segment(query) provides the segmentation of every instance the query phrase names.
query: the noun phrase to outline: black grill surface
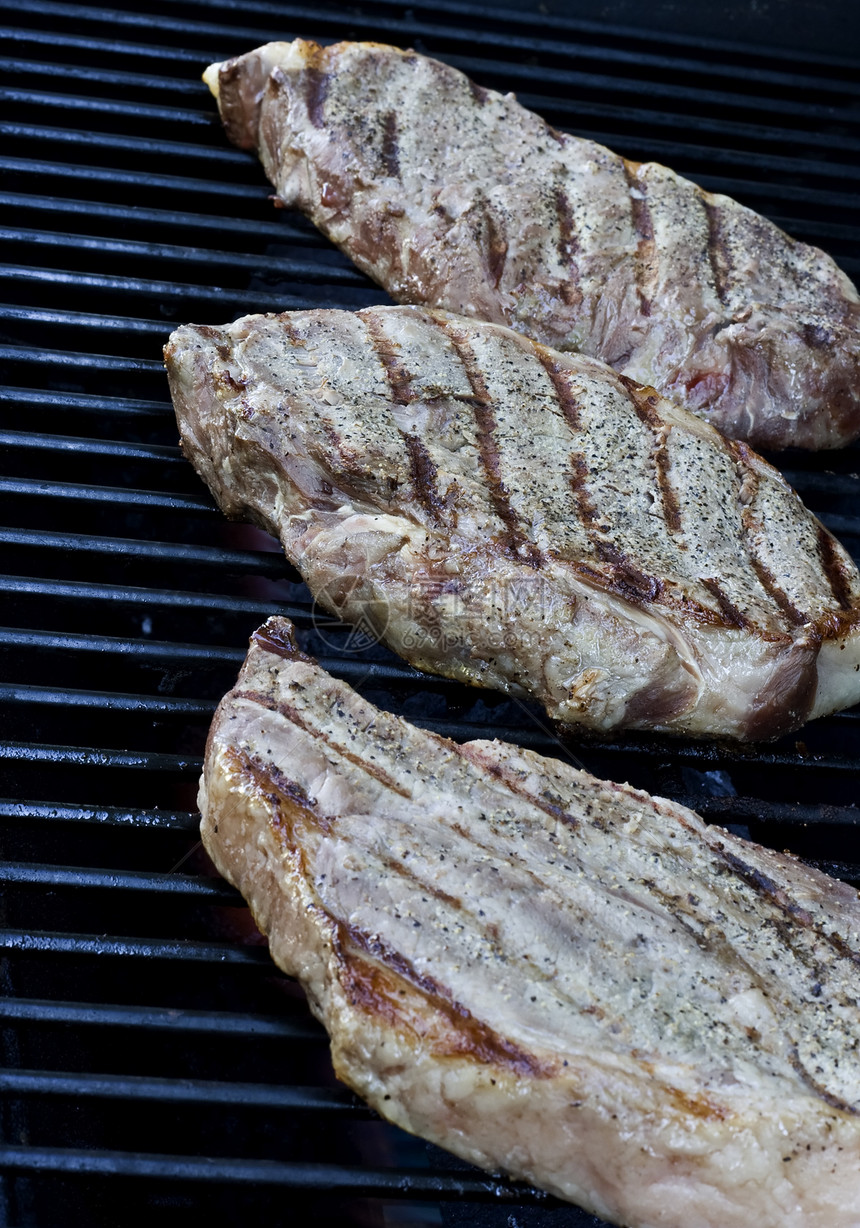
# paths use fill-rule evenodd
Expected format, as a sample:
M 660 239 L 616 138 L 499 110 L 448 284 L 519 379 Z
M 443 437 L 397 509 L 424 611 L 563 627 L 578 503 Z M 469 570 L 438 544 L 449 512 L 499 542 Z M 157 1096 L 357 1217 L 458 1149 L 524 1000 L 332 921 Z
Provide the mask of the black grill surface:
M 774 745 L 743 751 L 647 737 L 561 743 L 537 714 L 505 699 L 419 676 L 377 647 L 354 642 L 341 627 L 314 625 L 308 592 L 265 534 L 226 522 L 179 452 L 160 354 L 171 326 L 185 321 L 223 323 L 249 310 L 360 306 L 387 300 L 299 216 L 274 210 L 257 160 L 228 146 L 200 74 L 205 66 L 275 37 L 366 38 L 414 46 L 518 97 L 560 127 L 598 139 L 636 160 L 657 159 L 764 212 L 797 237 L 828 247 L 852 276 L 860 272 L 860 75 L 855 61 L 623 29 L 510 8 L 489 11 L 454 0 L 372 0 L 357 6 L 150 0 L 116 10 L 43 0 L 0 0 L 3 33 L 0 344 L 3 466 L 0 487 L 2 798 L 0 1225 L 205 1222 L 368 1226 L 449 1225 L 482 1228 L 597 1228 L 598 1220 L 527 1189 L 477 1172 L 380 1121 L 333 1080 L 324 1037 L 295 985 L 273 969 L 238 897 L 210 872 L 197 844 L 196 781 L 208 722 L 217 699 L 232 684 L 250 632 L 271 612 L 288 613 L 322 662 L 380 704 L 456 738 L 496 735 L 575 760 L 593 771 L 687 802 L 717 821 L 857 882 L 860 711 L 840 713 Z M 860 549 L 858 449 L 819 456 L 783 455 L 778 462 L 810 505 L 856 555 Z

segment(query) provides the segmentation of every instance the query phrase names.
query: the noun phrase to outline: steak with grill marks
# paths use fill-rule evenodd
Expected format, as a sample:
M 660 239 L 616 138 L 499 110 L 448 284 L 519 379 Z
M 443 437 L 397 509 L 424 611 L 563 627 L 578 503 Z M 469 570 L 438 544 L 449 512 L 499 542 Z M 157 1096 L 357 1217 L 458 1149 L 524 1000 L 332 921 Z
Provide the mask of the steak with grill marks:
M 352 622 L 372 626 L 390 646 L 418 667 L 541 700 L 555 720 L 602 730 L 623 726 L 752 739 L 772 737 L 860 698 L 860 577 L 847 555 L 774 469 L 749 450 L 590 358 L 553 352 L 504 327 L 405 306 L 349 312 L 317 311 L 246 317 L 224 328 L 188 325 L 174 332 L 165 353 L 184 448 L 228 515 L 250 518 L 278 536 L 320 604 Z
M 401 302 L 423 304 L 509 325 L 544 343 L 599 357 L 629 377 L 655 387 L 730 435 L 763 447 L 836 448 L 860 434 L 860 299 L 852 283 L 822 251 L 793 240 L 761 216 L 723 195 L 712 195 L 659 164 L 630 162 L 594 142 L 558 132 L 508 96 L 481 88 L 453 68 L 414 53 L 376 44 L 344 43 L 325 48 L 302 40 L 270 44 L 206 71 L 231 140 L 256 151 L 282 203 L 300 208 L 365 271 Z
M 204 842 L 219 870 L 244 893 L 278 965 L 299 979 L 331 1038 L 335 1072 L 383 1116 L 485 1168 L 505 1170 L 632 1228 L 857 1228 L 860 1203 L 860 905 L 855 891 L 795 861 L 708 826 L 690 810 L 501 742 L 454 744 L 375 708 L 298 651 L 286 620 L 271 619 L 256 635 L 236 687 L 221 703 L 211 728 L 199 798 Z

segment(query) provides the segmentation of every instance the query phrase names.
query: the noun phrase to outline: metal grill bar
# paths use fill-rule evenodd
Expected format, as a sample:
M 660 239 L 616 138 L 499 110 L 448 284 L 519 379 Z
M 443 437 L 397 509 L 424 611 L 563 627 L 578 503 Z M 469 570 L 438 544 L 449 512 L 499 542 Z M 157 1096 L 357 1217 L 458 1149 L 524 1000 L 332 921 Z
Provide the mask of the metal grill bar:
M 96 355 L 45 348 L 40 354 L 25 346 L 0 345 L 0 362 L 16 362 L 38 365 L 41 369 L 44 365 L 75 369 L 91 372 L 96 365 L 101 372 L 120 372 L 131 377 L 141 373 L 150 373 L 160 377 L 164 374 L 162 364 L 156 360 L 148 359 L 141 359 L 103 354 Z
M 842 538 L 860 535 L 860 517 L 839 515 L 824 512 L 820 512 L 818 517 L 830 531 Z
M 0 820 L 22 820 L 53 823 L 86 824 L 126 827 L 136 830 L 155 829 L 197 833 L 199 825 L 199 816 L 190 812 L 171 812 L 135 809 L 122 809 L 114 807 L 98 808 L 69 804 L 53 804 L 29 801 L 0 800 Z
M 113 167 L 107 172 L 101 167 L 72 163 L 46 162 L 42 159 L 4 156 L 0 157 L 0 170 L 10 175 L 34 175 L 49 179 L 72 180 L 94 186 L 97 191 L 103 191 L 109 186 L 128 188 L 136 195 L 143 193 L 182 193 L 200 202 L 211 196 L 225 198 L 225 202 L 235 201 L 241 208 L 241 202 L 264 202 L 267 198 L 266 188 L 255 185 L 200 179 L 184 175 L 166 175 L 147 170 L 129 170 Z
M 735 109 L 743 114 L 749 111 L 752 101 L 748 94 L 669 84 L 664 78 L 654 82 L 644 79 L 619 81 L 618 76 L 554 69 L 546 65 L 536 66 L 506 61 L 503 65 L 484 59 L 469 58 L 445 51 L 445 61 L 482 81 L 504 76 L 509 85 L 521 91 L 530 83 L 537 83 L 540 91 L 555 85 L 560 93 L 573 89 L 603 91 L 615 97 L 624 89 L 640 100 L 662 99 L 686 106 L 698 105 L 707 108 Z M 145 138 L 131 138 L 128 145 L 120 144 L 108 134 L 75 132 L 67 129 L 46 129 L 39 125 L 8 123 L 0 126 L 9 139 L 32 141 L 48 139 L 82 148 L 114 150 L 120 153 L 132 147 L 142 154 L 162 154 L 162 150 Z M 758 111 L 778 118 L 787 117 L 810 122 L 833 121 L 837 113 L 835 106 L 795 100 L 795 95 L 771 99 L 756 95 L 753 104 Z M 64 38 L 58 41 L 50 40 L 52 45 L 75 46 L 99 54 L 134 53 L 134 49 L 119 43 L 108 44 L 97 39 Z M 183 154 L 184 143 L 165 141 L 167 155 L 172 157 L 186 156 L 214 161 L 215 149 L 187 144 L 187 155 Z M 248 156 L 230 149 L 224 156 L 237 167 L 251 165 Z M 198 61 L 218 58 L 218 53 L 201 51 L 198 55 L 183 56 Z M 796 88 L 786 81 L 787 93 Z M 260 33 L 258 41 L 267 42 L 266 36 Z M 814 87 L 820 90 L 821 84 L 818 80 Z
M 0 884 L 15 886 L 107 890 L 142 892 L 156 896 L 165 894 L 192 897 L 232 906 L 244 904 L 238 893 L 222 881 L 176 874 L 149 874 L 144 872 L 99 870 L 82 867 L 62 867 L 25 862 L 0 862 Z
M 197 718 L 210 718 L 215 708 L 214 701 L 199 700 L 169 697 L 160 698 L 151 696 L 77 690 L 69 688 L 57 690 L 47 687 L 0 684 L 0 702 L 33 706 L 61 706 L 75 709 L 96 708 L 111 712 L 143 713 L 176 719 Z
M 575 46 L 576 55 L 584 59 L 593 58 L 634 68 L 653 68 L 659 74 L 665 71 L 698 73 L 702 68 L 700 60 L 652 54 L 640 48 L 635 52 L 578 42 Z M 570 54 L 575 49 L 556 40 L 559 28 L 553 21 L 553 39 L 543 39 L 483 28 L 480 39 L 484 46 L 529 53 Z M 81 6 L 76 11 L 76 22 L 132 27 L 143 43 L 153 31 L 145 15 Z M 822 77 L 762 68 L 755 65 L 744 70 L 744 80 L 763 82 L 787 88 L 822 88 Z M 421 7 L 416 6 L 412 13 L 393 21 L 378 13 L 372 18 L 374 31 L 395 31 L 399 37 L 420 35 L 439 37 L 439 21 L 423 23 L 412 14 Z M 183 36 L 224 38 L 223 25 L 172 16 L 170 23 L 171 32 Z M 286 6 L 278 10 L 249 9 L 276 21 L 280 31 L 296 20 L 307 22 L 308 10 L 301 6 Z M 355 14 L 343 9 L 316 15 L 319 25 L 343 28 L 344 23 L 355 27 Z M 269 27 L 236 27 L 233 31 L 234 38 L 267 41 L 273 29 Z M 474 46 L 475 30 L 461 31 L 451 24 L 445 30 L 446 43 Z M 32 0 L 28 7 L 32 13 L 64 17 L 69 10 L 45 0 Z M 736 70 L 717 61 L 708 65 L 711 75 L 736 77 Z M 860 92 L 847 72 L 844 81 L 850 92 Z M 843 82 L 839 79 L 829 84 L 835 92 Z M 571 29 L 583 29 L 583 23 L 574 23 Z M 456 13 L 465 15 L 462 7 Z M 636 33 L 642 42 L 642 31 Z
M 272 552 L 231 550 L 221 547 L 192 546 L 188 544 L 74 534 L 65 535 L 47 531 L 10 529 L 0 531 L 0 543 L 26 548 L 53 550 L 64 549 L 74 552 L 96 553 L 105 555 L 216 568 L 224 570 L 233 569 L 248 573 L 275 576 L 283 575 L 286 565 L 283 557 Z
M 0 592 L 26 594 L 30 596 L 92 602 L 125 603 L 148 611 L 159 607 L 176 609 L 182 607 L 200 610 L 200 597 L 198 593 L 137 588 L 130 586 L 49 581 L 13 576 L 0 576 Z M 300 624 L 308 623 L 310 612 L 308 605 L 300 606 L 280 601 L 253 601 L 215 593 L 207 594 L 206 609 L 226 613 L 248 614 L 261 622 L 271 614 L 279 613 Z
M 97 39 L 56 33 L 51 30 L 29 29 L 18 29 L 14 27 L 0 27 L 0 38 L 10 46 L 21 44 L 28 46 L 48 47 L 65 51 L 108 58 L 122 56 L 165 64 L 197 67 L 201 53 L 178 47 L 158 46 L 147 46 L 118 39 Z
M 47 687 L 0 685 L 0 696 L 8 703 L 67 704 L 72 707 L 97 707 L 117 711 L 135 711 L 180 716 L 211 715 L 215 701 L 190 699 L 156 698 L 149 696 L 67 689 L 53 690 Z M 402 665 L 321 656 L 317 658 L 324 667 L 345 677 L 359 678 L 366 683 L 381 682 L 414 684 L 419 682 L 450 691 L 454 685 L 450 680 L 428 680 L 417 671 Z M 154 651 L 145 655 L 157 660 L 169 659 L 179 654 Z M 229 656 L 223 655 L 219 658 L 239 665 L 244 658 L 244 651 Z M 452 733 L 463 726 L 435 722 Z M 123 646 L 121 641 L 114 641 L 113 651 L 121 651 Z M 130 650 L 135 657 L 144 655 L 134 645 Z M 45 636 L 41 643 L 46 647 L 52 637 Z M 83 649 L 91 648 L 92 644 L 84 644 Z M 194 660 L 192 651 L 186 659 Z M 106 650 L 103 644 L 99 650 Z
M 748 169 L 752 161 L 757 169 L 845 180 L 860 179 L 860 169 L 846 158 L 837 162 L 816 158 L 797 157 L 795 134 L 785 154 L 773 154 L 758 148 L 752 156 L 748 150 L 687 143 L 680 146 L 677 141 L 647 136 L 646 144 L 653 157 L 667 155 L 677 162 L 700 159 L 705 163 Z M 81 114 L 81 122 L 85 122 L 88 113 L 96 113 L 103 120 L 108 116 L 137 116 L 181 124 L 198 124 L 211 130 L 211 118 L 207 113 L 101 99 L 51 94 L 33 90 L 0 89 L 0 99 L 13 103 L 31 103 Z M 571 109 L 571 119 L 576 118 L 579 134 L 611 148 L 615 134 L 582 127 L 585 113 L 595 118 L 613 114 L 622 108 L 595 107 L 583 108 L 578 105 Z M 29 131 L 10 130 L 9 136 L 37 140 L 69 140 L 68 130 L 40 126 Z M 855 154 L 860 145 L 844 138 L 825 136 L 817 151 L 838 149 Z M 218 149 L 195 145 L 182 148 L 195 150 L 193 156 L 204 158 L 217 155 Z M 788 134 L 775 129 L 776 143 L 789 144 Z M 103 147 L 110 139 L 102 134 L 97 141 L 91 133 L 91 144 Z M 763 146 L 772 143 L 763 132 L 759 138 Z M 312 279 L 319 275 L 316 267 L 308 265 Z M 741 134 L 745 126 L 737 122 L 733 127 Z M 344 268 L 355 276 L 355 269 Z M 246 161 L 241 154 L 236 160 Z
M 108 749 L 97 749 L 28 743 L 6 742 L 0 744 L 0 762 L 14 763 L 111 768 L 118 768 L 183 775 L 198 778 L 202 767 L 202 759 L 175 754 L 155 752 L 136 752 Z
M 860 818 L 860 813 L 854 805 L 847 806 L 824 803 L 816 805 L 797 803 L 775 805 L 766 799 L 732 796 L 728 797 L 703 797 L 688 795 L 680 795 L 675 799 L 682 804 L 696 810 L 709 821 L 719 823 L 750 821 L 802 827 L 825 825 L 856 827 Z
M 270 968 L 271 964 L 267 951 L 258 947 L 238 946 L 232 943 L 196 942 L 189 940 L 173 940 L 45 932 L 14 929 L 0 929 L 0 950 L 11 954 L 81 956 L 116 959 L 153 960 L 209 963 Z
M 285 1111 L 334 1113 L 355 1118 L 370 1118 L 376 1115 L 347 1092 L 322 1088 L 310 1088 L 242 1083 L 220 1083 L 186 1079 L 160 1079 L 131 1076 L 79 1075 L 38 1071 L 0 1071 L 0 1092 L 14 1095 L 63 1096 L 76 1098 L 95 1098 L 157 1101 L 164 1104 L 240 1107 L 244 1109 L 271 1109 Z
M 70 1025 L 78 1027 L 120 1028 L 148 1032 L 184 1032 L 225 1036 L 230 1038 L 250 1036 L 315 1042 L 328 1041 L 321 1027 L 308 1018 L 293 1020 L 281 1015 L 270 1017 L 258 1014 L 184 1010 L 161 1008 L 0 998 L 0 1022 L 51 1026 Z
M 72 413 L 97 414 L 105 418 L 115 415 L 143 416 L 165 418 L 170 417 L 172 426 L 172 407 L 166 402 L 82 394 L 38 389 L 0 386 L 0 405 L 10 406 L 22 409 L 48 409 L 65 411 Z
M 28 125 L 6 122 L 0 124 L 0 134 L 8 141 L 22 141 L 30 147 L 48 144 L 82 157 L 98 153 L 126 156 L 130 153 L 142 158 L 158 155 L 159 161 L 200 162 L 221 166 L 222 151 L 218 148 L 189 142 L 122 138 L 111 133 L 91 132 L 41 125 Z M 707 162 L 720 162 L 749 170 L 750 166 L 803 173 L 805 167 L 813 174 L 827 178 L 848 179 L 857 178 L 857 169 L 844 162 L 830 164 L 802 159 L 788 161 L 775 155 L 758 152 L 751 158 L 729 149 L 715 150 L 708 147 L 686 144 L 682 149 L 682 158 L 700 157 Z M 851 209 L 854 196 L 825 188 L 792 188 L 769 179 L 761 185 L 773 200 L 819 200 L 823 203 L 838 204 Z M 699 178 L 703 186 L 720 183 L 732 183 L 734 195 L 749 195 L 756 185 L 745 177 L 732 180 L 702 174 Z M 247 154 L 234 150 L 229 157 L 241 177 L 253 176 L 254 167 Z M 618 140 L 616 136 L 578 125 L 580 135 L 610 146 Z M 664 141 L 649 136 L 647 145 L 656 152 L 668 149 L 678 162 L 678 147 L 669 145 Z M 834 119 L 832 111 L 826 107 L 810 111 L 810 119 Z M 789 109 L 784 102 L 774 103 L 775 111 Z M 749 99 L 736 99 L 737 105 L 749 106 Z M 111 170 L 108 177 L 113 178 L 115 172 Z
M 279 295 L 262 291 L 256 293 L 163 282 L 136 277 L 113 277 L 23 266 L 0 266 L 0 278 L 13 283 L 43 284 L 54 292 L 58 287 L 73 291 L 89 290 L 160 299 L 168 295 L 177 302 L 185 300 L 196 303 L 218 304 L 221 313 L 232 311 L 253 300 L 258 307 L 282 310 L 294 310 L 306 306 L 306 301 L 287 294 Z M 163 326 L 152 320 L 117 321 L 110 316 L 26 308 L 13 314 L 28 321 L 99 330 L 107 334 L 99 343 L 109 343 L 111 333 L 130 333 L 147 334 L 149 340 L 163 344 L 166 339 Z M 319 306 L 334 301 L 334 294 L 320 300 Z
M 718 120 L 706 115 L 685 115 L 682 122 L 677 113 L 652 111 L 648 115 L 649 128 L 669 127 L 678 132 L 712 133 L 721 142 L 707 147 L 710 154 L 732 156 L 732 150 L 722 150 L 722 144 L 729 140 L 761 143 L 764 148 L 785 144 L 795 148 L 805 137 L 810 147 L 817 151 L 826 149 L 857 152 L 860 142 L 849 134 L 827 131 L 804 134 L 791 129 L 753 123 L 721 116 Z M 42 61 L 0 60 L 0 70 L 10 74 L 29 74 L 39 78 L 57 76 L 67 80 L 71 77 L 114 85 L 120 93 L 143 88 L 155 92 L 200 95 L 198 83 L 178 78 L 154 78 L 126 71 L 102 72 Z M 611 118 L 635 129 L 641 120 L 641 108 L 585 99 L 568 100 L 521 92 L 519 96 L 525 105 L 535 110 L 546 109 L 548 102 L 556 113 L 567 113 L 576 125 L 581 124 L 583 117 Z M 96 99 L 93 104 L 102 103 L 105 109 L 120 105 L 115 99 Z M 673 155 L 688 148 L 683 134 L 673 149 Z M 208 117 L 206 121 L 211 127 L 211 117 L 204 111 L 188 111 L 188 115 Z M 163 108 L 169 117 L 179 110 Z
M 178 447 L 88 438 L 76 436 L 63 436 L 13 430 L 0 430 L 0 447 L 16 447 L 37 451 L 48 450 L 110 457 L 111 459 L 155 461 L 162 465 L 176 465 L 181 467 L 183 477 L 187 472 L 187 466 Z
M 93 97 L 8 86 L 0 88 L 0 102 L 5 101 L 17 106 L 29 104 L 51 110 L 55 109 L 73 113 L 79 112 L 84 116 L 93 113 L 103 120 L 109 116 L 127 117 L 132 120 L 141 119 L 200 126 L 212 131 L 213 126 L 211 116 L 203 110 L 181 109 L 143 103 Z
M 203 248 L 106 239 L 74 234 L 58 234 L 53 232 L 0 227 L 0 241 L 7 240 L 17 243 L 29 243 L 49 249 L 69 249 L 79 256 L 90 251 L 113 255 L 123 255 L 142 259 L 170 261 L 180 267 L 186 264 L 200 265 L 208 269 L 228 269 L 244 273 L 258 271 L 275 274 L 280 273 L 309 284 L 322 283 L 334 285 L 366 285 L 366 279 L 354 267 L 311 261 L 267 255 L 251 256 Z M 163 335 L 164 327 L 161 321 L 160 326 Z
M 741 173 L 749 173 L 751 165 L 759 172 L 770 171 L 832 179 L 843 182 L 860 178 L 860 167 L 841 161 L 837 162 L 770 154 L 757 149 L 752 156 L 747 150 L 727 149 L 695 144 L 685 144 L 681 150 L 674 141 L 649 136 L 642 141 L 641 148 L 647 148 L 652 159 L 660 160 L 661 156 L 671 158 L 677 163 L 680 155 L 685 164 L 700 159 L 703 164 L 740 168 Z M 608 147 L 617 139 L 613 133 L 590 129 L 578 129 L 579 134 Z M 774 185 L 768 183 L 768 191 Z
M 857 473 L 839 474 L 832 471 L 817 472 L 783 469 L 782 471 L 787 481 L 799 491 L 803 490 L 804 494 L 815 492 L 846 496 L 853 500 L 860 497 L 860 477 Z M 857 448 L 849 450 L 854 453 L 853 459 L 858 461 Z
M 247 243 L 254 238 L 274 240 L 281 243 L 289 239 L 299 240 L 304 247 L 315 247 L 325 251 L 324 241 L 317 231 L 311 232 L 297 224 L 251 220 L 240 221 L 236 218 L 141 207 L 131 204 L 115 206 L 105 202 L 94 202 L 53 197 L 43 197 L 13 192 L 0 192 L 0 206 L 9 206 L 20 215 L 25 211 L 58 215 L 58 220 L 65 222 L 69 217 L 101 226 L 109 220 L 127 229 L 130 223 L 149 230 L 169 231 L 176 228 L 200 232 L 212 231 L 222 237 L 229 234 Z M 849 228 L 851 236 L 860 233 L 860 228 Z
M 604 91 L 615 96 L 622 92 L 628 92 L 645 100 L 661 99 L 685 106 L 698 105 L 709 108 L 734 108 L 742 113 L 750 111 L 751 95 L 728 90 L 704 89 L 686 85 L 673 85 L 664 80 L 650 81 L 646 79 L 627 80 L 621 85 L 617 76 L 607 74 L 572 72 L 545 66 L 518 65 L 505 63 L 502 70 L 513 88 L 522 83 L 537 82 L 541 91 L 552 85 L 561 93 L 578 89 Z M 835 109 L 832 105 L 795 101 L 790 98 L 771 98 L 755 95 L 755 109 L 764 114 L 797 119 L 826 121 L 834 119 Z M 499 65 L 483 58 L 463 57 L 445 51 L 445 62 L 479 79 L 492 78 L 502 71 Z
M 192 161 L 208 162 L 220 165 L 221 151 L 194 143 L 163 140 L 156 141 L 141 137 L 122 137 L 100 132 L 86 132 L 74 129 L 6 122 L 0 124 L 0 135 L 9 140 L 20 140 L 29 146 L 41 142 L 55 144 L 76 155 L 95 152 L 116 154 L 124 157 L 130 154 L 137 158 L 157 157 L 161 161 L 177 160 L 181 162 Z M 245 172 L 251 172 L 248 155 L 236 150 L 228 150 L 225 156 L 231 164 Z
M 230 1183 L 258 1186 L 272 1185 L 297 1191 L 309 1190 L 363 1197 L 393 1197 L 515 1201 L 531 1205 L 557 1205 L 550 1197 L 523 1186 L 516 1186 L 488 1177 L 396 1169 L 388 1171 L 336 1165 L 239 1160 L 224 1157 L 210 1158 L 130 1155 L 125 1153 L 104 1151 L 97 1153 L 68 1149 L 6 1146 L 0 1148 L 0 1168 L 10 1170 L 144 1178 L 154 1180 Z
M 606 43 L 609 35 L 613 43 L 629 42 L 644 47 L 649 43 L 708 52 L 720 52 L 739 65 L 748 60 L 797 61 L 797 53 L 770 42 L 764 47 L 752 47 L 739 40 L 697 35 L 688 32 L 655 30 L 648 27 L 614 23 L 608 28 L 605 21 L 584 19 L 580 16 L 510 8 L 498 12 L 500 27 L 527 25 L 529 29 L 546 28 L 553 34 L 568 30 L 577 40 L 572 45 L 578 51 L 579 38 L 595 37 L 598 42 Z M 415 11 L 444 13 L 453 20 L 472 18 L 482 25 L 487 11 L 481 4 L 463 3 L 459 0 L 414 0 L 410 7 Z M 844 66 L 850 71 L 856 64 L 855 58 L 814 52 L 804 47 L 802 60 L 805 65 Z M 260 13 L 279 21 L 283 9 L 269 0 L 256 0 L 246 11 Z M 379 8 L 399 11 L 401 0 L 374 0 Z M 191 7 L 209 7 L 209 0 L 185 0 Z
M 155 491 L 90 486 L 82 484 L 19 478 L 0 478 L 0 494 L 7 494 L 19 497 L 32 496 L 70 501 L 77 505 L 85 503 L 107 503 L 128 508 L 161 509 L 212 517 L 217 510 L 209 498 L 178 493 L 171 494 Z
M 41 78 L 59 78 L 65 87 L 72 81 L 80 81 L 95 85 L 109 85 L 124 93 L 141 90 L 156 93 L 170 93 L 187 95 L 199 100 L 200 95 L 199 82 L 192 78 L 156 76 L 149 74 L 69 63 L 55 63 L 43 60 L 30 60 L 23 58 L 0 58 L 0 70 L 4 75 L 4 79 L 18 75 L 35 75 Z

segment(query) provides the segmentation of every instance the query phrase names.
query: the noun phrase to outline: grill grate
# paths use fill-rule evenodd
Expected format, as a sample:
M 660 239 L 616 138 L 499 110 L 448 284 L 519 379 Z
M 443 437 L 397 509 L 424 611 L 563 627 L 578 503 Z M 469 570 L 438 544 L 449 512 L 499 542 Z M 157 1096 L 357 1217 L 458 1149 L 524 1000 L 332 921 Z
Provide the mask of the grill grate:
M 0 220 L 0 447 L 0 581 L 5 611 L 0 636 L 1 747 L 0 1086 L 0 1226 L 117 1225 L 151 1213 L 167 1226 L 196 1214 L 229 1226 L 263 1213 L 277 1225 L 296 1215 L 354 1228 L 600 1228 L 596 1219 L 528 1189 L 485 1176 L 381 1122 L 333 1080 L 324 1037 L 294 984 L 273 969 L 236 894 L 212 876 L 196 847 L 195 787 L 209 715 L 237 672 L 249 633 L 272 611 L 290 615 L 321 662 L 382 705 L 456 738 L 495 735 L 581 761 L 592 771 L 673 797 L 762 842 L 794 850 L 846 880 L 860 884 L 857 799 L 860 782 L 860 711 L 834 716 L 772 746 L 742 751 L 643 736 L 560 744 L 542 717 L 506 699 L 420 676 L 379 648 L 352 654 L 345 629 L 315 627 L 309 596 L 272 541 L 255 529 L 227 524 L 180 455 L 159 352 L 171 326 L 186 321 L 221 323 L 246 311 L 324 306 L 358 307 L 386 299 L 300 217 L 274 209 L 256 159 L 228 147 L 199 72 L 208 64 L 275 37 L 375 38 L 440 56 L 488 86 L 511 90 L 555 124 L 595 138 L 636 159 L 656 158 L 765 212 L 796 237 L 827 246 L 851 274 L 860 272 L 860 92 L 856 61 L 604 25 L 452 0 L 369 0 L 361 8 L 220 0 L 136 0 L 119 10 L 43 0 L 0 0 L 4 40 Z M 791 482 L 856 556 L 860 550 L 858 448 L 835 454 L 781 458 Z

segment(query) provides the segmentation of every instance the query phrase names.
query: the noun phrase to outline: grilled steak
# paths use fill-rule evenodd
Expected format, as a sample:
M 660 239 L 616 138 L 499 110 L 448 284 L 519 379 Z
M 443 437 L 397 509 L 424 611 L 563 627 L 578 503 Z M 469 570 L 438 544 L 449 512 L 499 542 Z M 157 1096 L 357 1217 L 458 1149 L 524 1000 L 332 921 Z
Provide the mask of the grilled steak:
M 227 327 L 187 326 L 175 331 L 165 353 L 184 448 L 228 515 L 252 519 L 277 536 L 321 605 L 350 621 L 371 624 L 390 646 L 421 668 L 540 700 L 554 719 L 602 730 L 624 726 L 747 739 L 769 738 L 860 699 L 860 578 L 849 557 L 774 470 L 751 451 L 590 358 L 551 351 L 506 328 L 407 306 L 358 312 L 315 311 L 245 318 Z
M 372 706 L 297 650 L 287 621 L 273 618 L 257 633 L 236 687 L 218 708 L 209 739 L 200 796 L 203 840 L 217 866 L 245 895 L 279 965 L 302 982 L 314 1012 L 330 1032 L 336 1072 L 385 1117 L 485 1168 L 505 1170 L 633 1228 L 857 1228 L 860 1203 L 860 906 L 856 892 L 795 861 L 708 826 L 687 809 L 498 741 L 457 745 Z
M 282 203 L 303 209 L 319 228 L 399 301 L 424 304 L 511 326 L 544 343 L 598 357 L 633 379 L 653 386 L 731 435 L 763 447 L 836 448 L 860 434 L 860 299 L 849 280 L 822 251 L 796 242 L 759 215 L 724 196 L 710 194 L 658 164 L 627 161 L 593 142 L 558 132 L 507 96 L 484 90 L 444 63 L 378 44 L 344 43 L 325 48 L 300 40 L 266 46 L 206 71 L 231 140 L 257 151 Z

